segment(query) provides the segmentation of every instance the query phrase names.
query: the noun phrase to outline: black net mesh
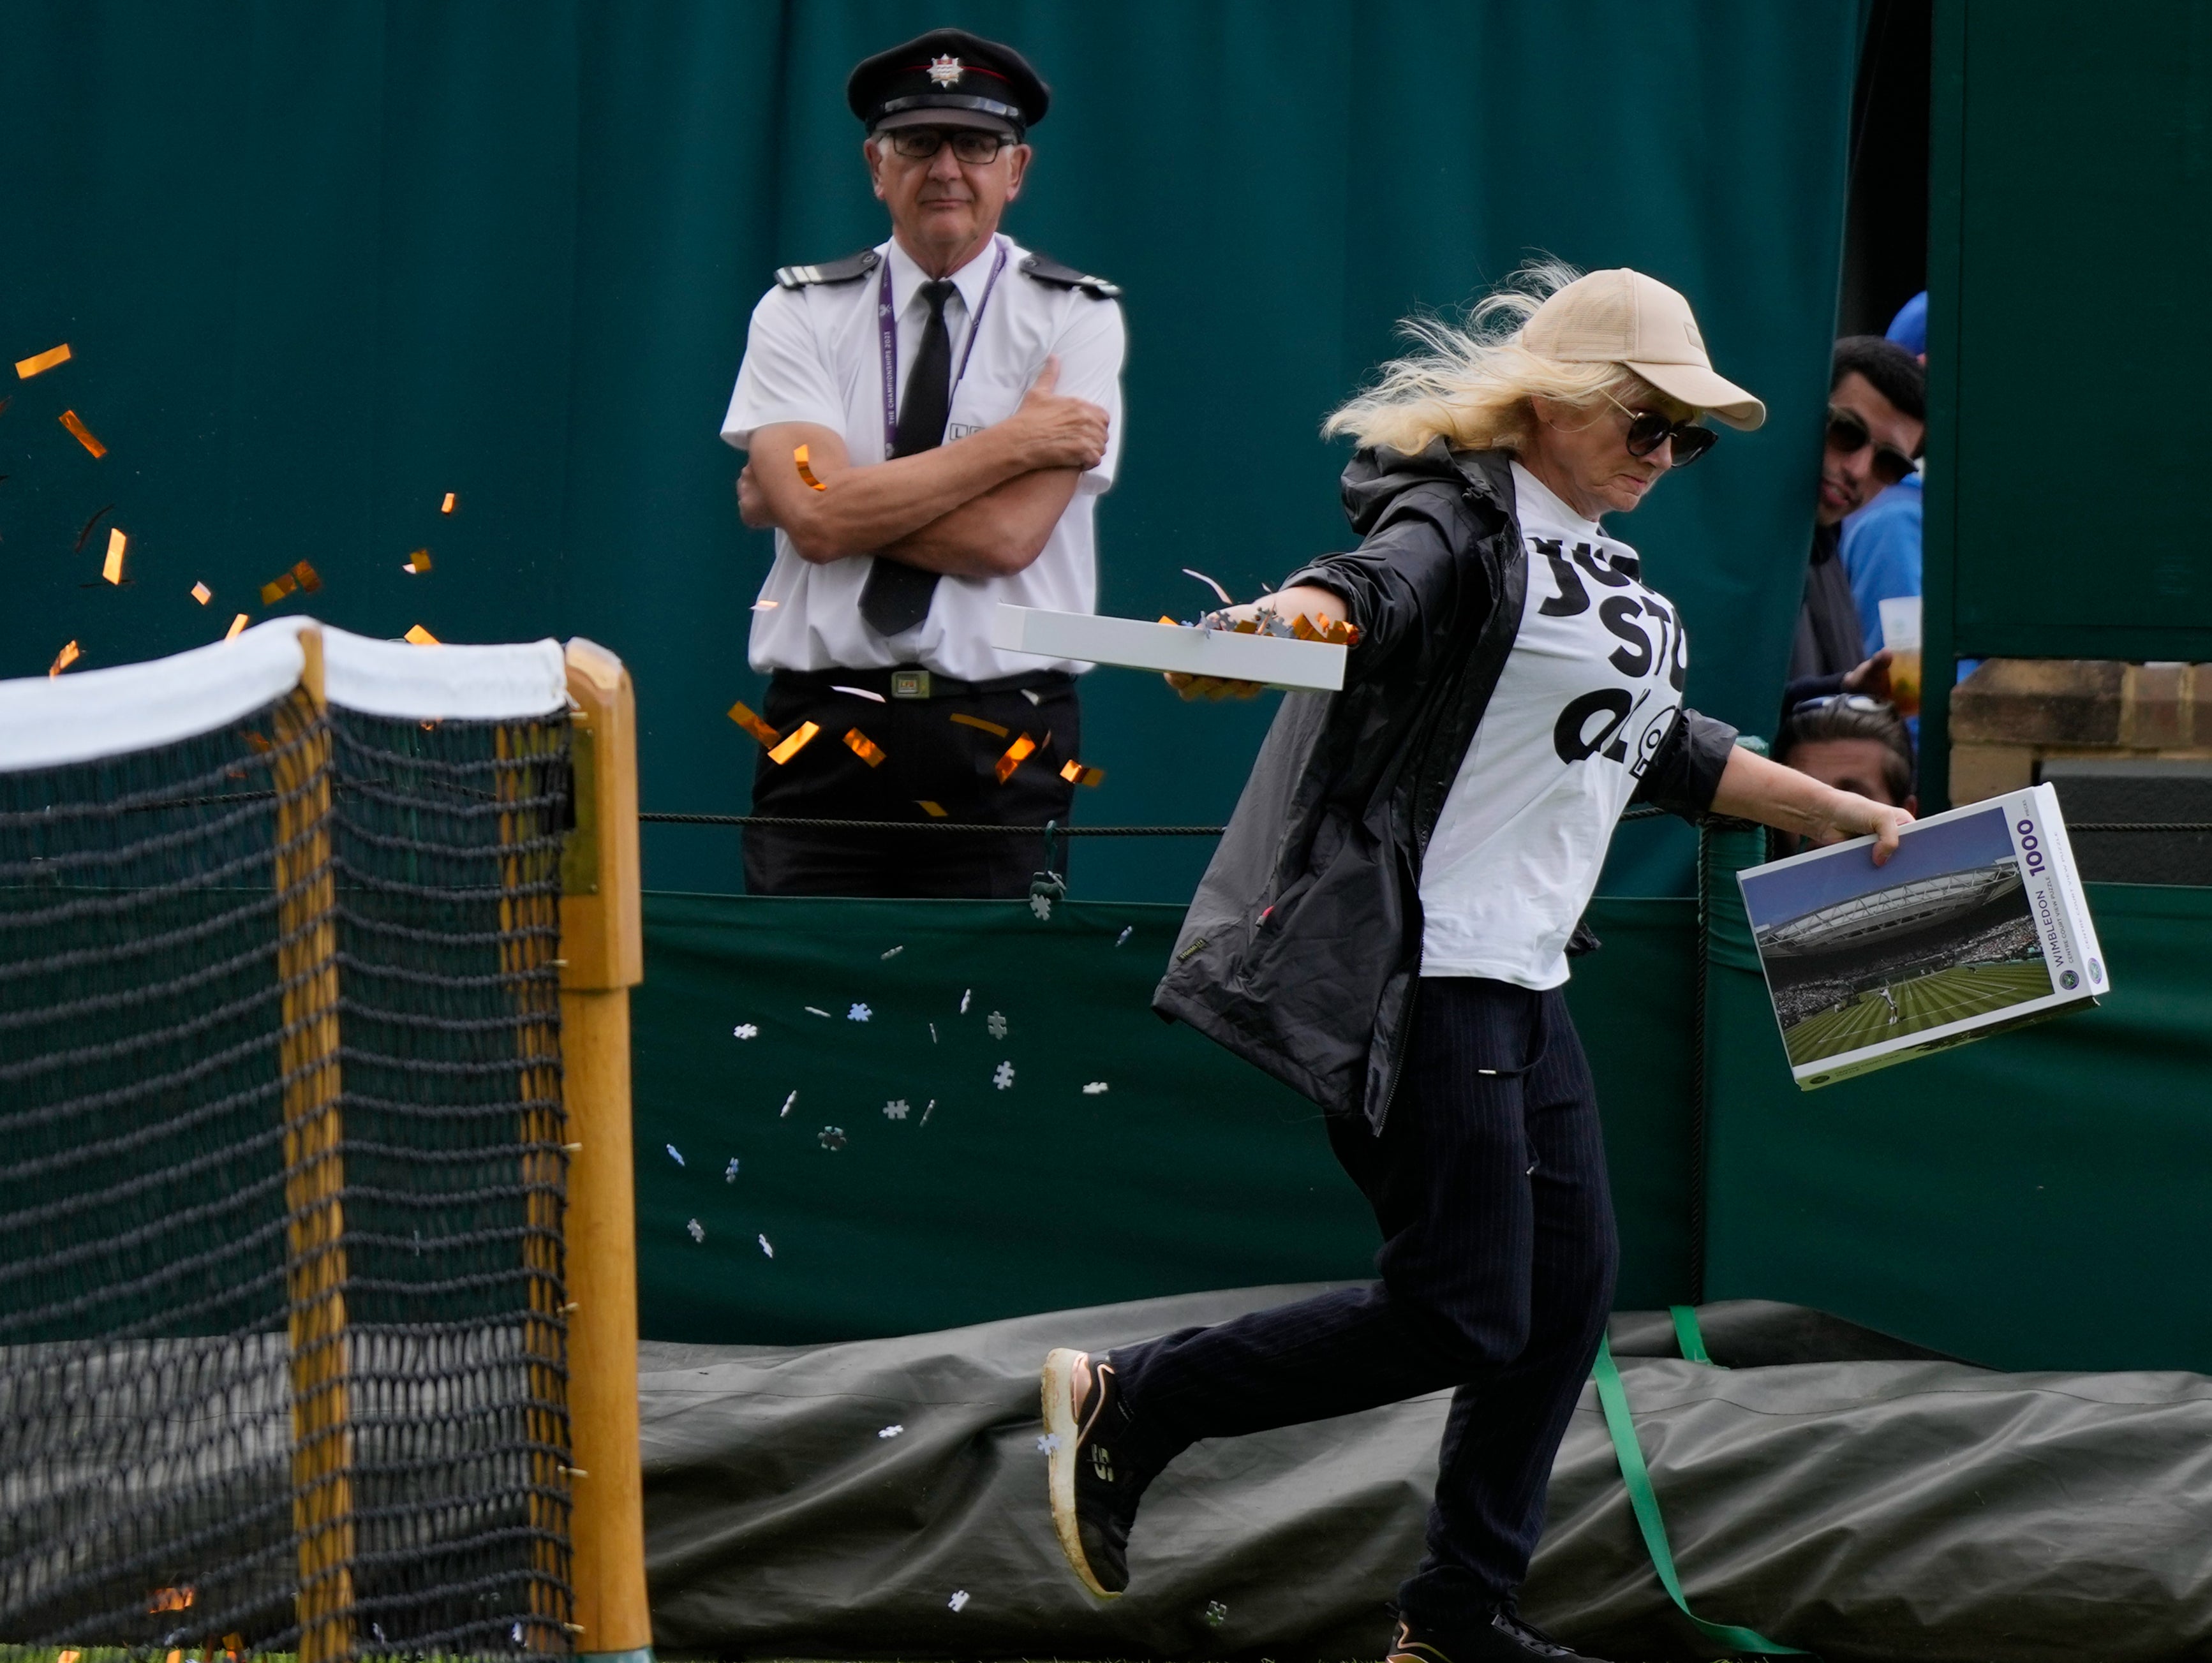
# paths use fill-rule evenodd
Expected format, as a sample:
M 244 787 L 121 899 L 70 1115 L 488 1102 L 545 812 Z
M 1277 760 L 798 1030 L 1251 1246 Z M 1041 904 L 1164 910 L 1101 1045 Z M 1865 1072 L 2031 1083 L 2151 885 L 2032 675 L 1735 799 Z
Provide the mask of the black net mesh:
M 511 1656 L 566 1652 L 569 1611 L 557 974 L 559 856 L 568 800 L 566 719 L 421 723 L 319 712 L 299 694 L 219 731 L 148 754 L 0 777 L 0 1643 L 283 1651 L 313 1660 L 367 1654 Z

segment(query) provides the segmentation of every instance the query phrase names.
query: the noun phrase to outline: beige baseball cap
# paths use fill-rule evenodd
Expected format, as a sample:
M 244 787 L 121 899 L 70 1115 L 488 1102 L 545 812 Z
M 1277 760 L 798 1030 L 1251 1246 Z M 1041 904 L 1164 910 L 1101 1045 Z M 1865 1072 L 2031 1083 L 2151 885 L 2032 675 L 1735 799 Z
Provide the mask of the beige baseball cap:
M 1704 410 L 1738 430 L 1755 429 L 1766 419 L 1762 401 L 1713 371 L 1689 303 L 1680 293 L 1647 275 L 1624 268 L 1589 273 L 1553 293 L 1525 323 L 1521 343 L 1535 354 L 1564 362 L 1617 362 L 1633 371 L 1656 389 Z

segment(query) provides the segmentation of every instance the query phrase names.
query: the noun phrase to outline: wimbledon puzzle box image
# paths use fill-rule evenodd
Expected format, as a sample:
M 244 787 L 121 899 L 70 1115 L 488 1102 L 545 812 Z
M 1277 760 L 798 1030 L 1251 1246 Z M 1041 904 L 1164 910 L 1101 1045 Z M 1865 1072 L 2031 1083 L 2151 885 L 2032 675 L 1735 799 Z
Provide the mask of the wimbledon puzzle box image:
M 1873 838 L 1858 839 L 1739 872 L 1739 881 L 1794 1079 L 1808 1089 L 2094 1003 L 2110 986 L 2052 789 L 2045 784 L 1929 817 L 1905 829 L 1896 854 L 1882 867 L 1872 864 Z

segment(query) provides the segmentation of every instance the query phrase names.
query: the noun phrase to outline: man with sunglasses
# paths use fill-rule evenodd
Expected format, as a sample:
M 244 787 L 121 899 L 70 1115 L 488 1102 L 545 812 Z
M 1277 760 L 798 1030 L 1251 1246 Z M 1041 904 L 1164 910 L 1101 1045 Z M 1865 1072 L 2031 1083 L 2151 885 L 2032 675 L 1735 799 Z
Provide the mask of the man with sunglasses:
M 1807 699 L 1842 691 L 1886 698 L 1888 691 L 1887 653 L 1869 657 L 1849 576 L 1839 555 L 1842 521 L 1883 489 L 1911 474 L 1925 432 L 1924 369 L 1905 349 L 1880 337 L 1848 337 L 1838 341 L 1833 353 L 1828 416 L 1816 501 L 1814 537 L 1782 708 L 1784 714 Z
M 1123 331 L 1115 286 L 1024 249 L 999 229 L 1032 158 L 1026 131 L 1046 114 L 1050 90 L 1017 51 L 957 29 L 939 29 L 862 62 L 848 81 L 847 102 L 868 130 L 862 154 L 892 223 L 889 240 L 842 261 L 784 268 L 757 308 L 722 437 L 750 454 L 737 493 L 746 524 L 775 529 L 775 559 L 751 615 L 750 664 L 770 676 L 755 776 L 753 811 L 782 817 L 1033 825 L 1066 821 L 1082 751 L 1073 665 L 1000 652 L 989 639 L 1000 602 L 1075 612 L 1094 610 L 1097 580 L 1092 509 L 1112 480 L 1119 446 Z M 753 829 L 745 837 L 746 886 L 751 893 L 1018 897 L 1044 860 L 1043 839 Z

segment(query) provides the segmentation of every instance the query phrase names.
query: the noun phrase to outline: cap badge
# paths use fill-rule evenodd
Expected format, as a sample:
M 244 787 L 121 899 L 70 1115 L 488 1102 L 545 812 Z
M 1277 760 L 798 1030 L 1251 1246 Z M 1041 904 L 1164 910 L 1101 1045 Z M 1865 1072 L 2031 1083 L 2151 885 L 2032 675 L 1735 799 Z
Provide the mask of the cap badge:
M 964 73 L 964 68 L 960 58 L 956 56 L 946 55 L 933 59 L 928 66 L 927 74 L 933 83 L 941 87 L 951 87 L 959 83 Z

